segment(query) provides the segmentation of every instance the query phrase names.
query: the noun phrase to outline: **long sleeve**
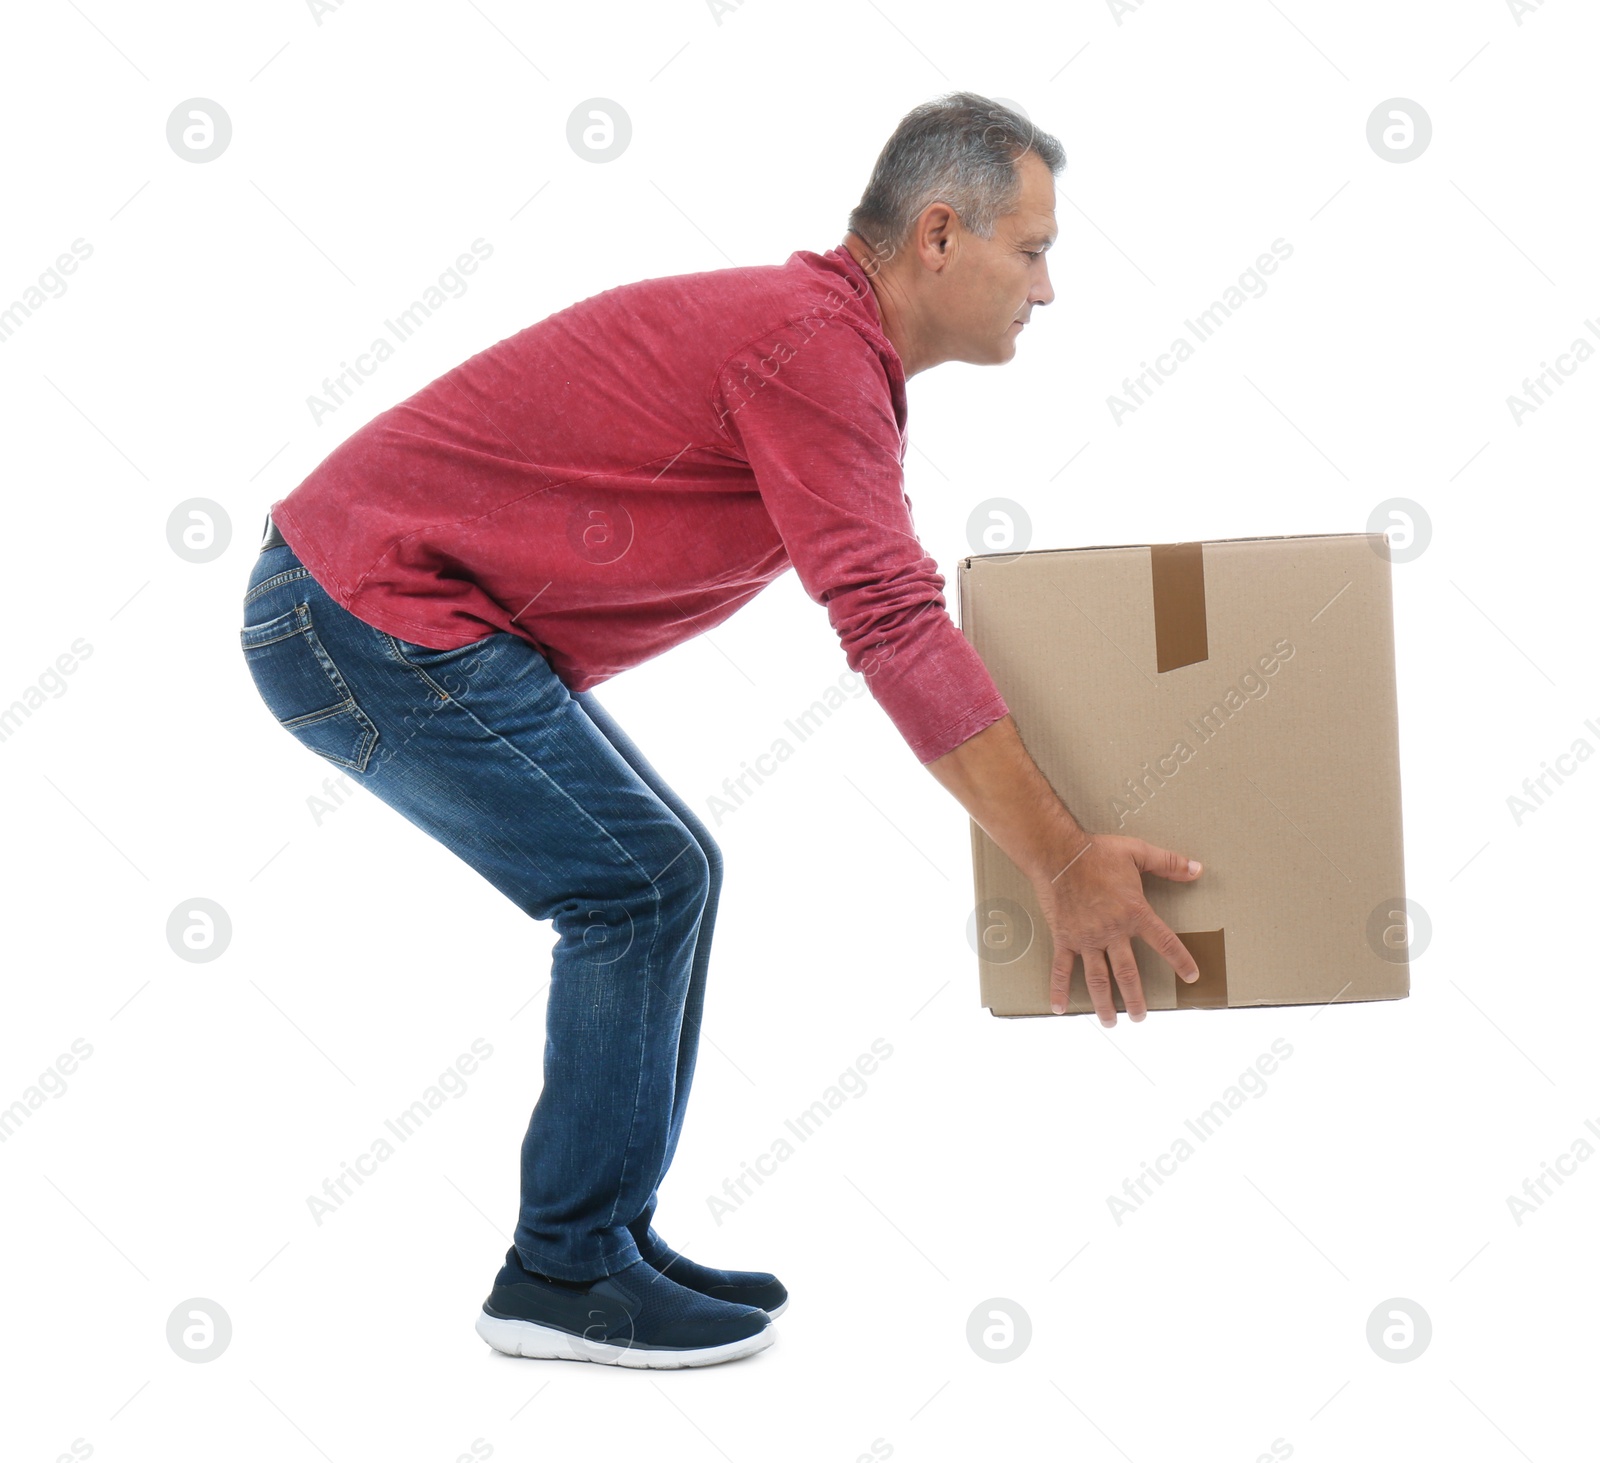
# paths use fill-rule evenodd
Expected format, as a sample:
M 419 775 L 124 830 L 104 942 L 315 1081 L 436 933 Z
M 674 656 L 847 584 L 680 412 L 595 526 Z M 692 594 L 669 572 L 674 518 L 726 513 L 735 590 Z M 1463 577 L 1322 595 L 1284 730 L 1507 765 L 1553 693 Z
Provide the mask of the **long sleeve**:
M 903 483 L 901 435 L 883 362 L 875 347 L 847 324 L 812 317 L 757 340 L 732 356 L 719 375 L 714 402 L 733 448 L 744 456 L 803 588 L 812 600 L 825 606 L 851 670 L 864 676 L 874 697 L 923 764 L 940 757 L 1009 712 L 980 657 L 946 612 L 942 576 L 916 536 Z

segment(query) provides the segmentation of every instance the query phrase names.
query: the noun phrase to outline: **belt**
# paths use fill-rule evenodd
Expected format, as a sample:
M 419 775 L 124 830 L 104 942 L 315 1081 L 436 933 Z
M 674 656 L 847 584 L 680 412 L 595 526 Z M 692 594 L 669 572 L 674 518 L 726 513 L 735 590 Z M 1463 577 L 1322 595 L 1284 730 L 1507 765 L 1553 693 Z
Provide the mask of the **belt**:
M 260 552 L 264 552 L 270 549 L 281 546 L 287 546 L 287 542 L 273 521 L 269 512 L 265 521 L 265 536 L 261 545 Z

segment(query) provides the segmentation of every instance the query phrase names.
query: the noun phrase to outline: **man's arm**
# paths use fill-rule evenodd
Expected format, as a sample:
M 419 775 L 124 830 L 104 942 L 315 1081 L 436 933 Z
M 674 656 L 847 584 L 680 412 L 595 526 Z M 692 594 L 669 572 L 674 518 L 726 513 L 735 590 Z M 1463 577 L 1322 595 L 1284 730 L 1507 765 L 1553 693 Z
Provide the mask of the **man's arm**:
M 1102 1025 L 1115 1026 L 1116 1016 L 1110 981 L 1114 976 L 1131 1020 L 1143 1020 L 1146 1008 L 1130 940 L 1137 934 L 1168 961 L 1183 980 L 1199 978 L 1193 957 L 1144 900 L 1142 871 L 1185 882 L 1198 876 L 1200 864 L 1136 838 L 1084 832 L 1027 752 L 1009 714 L 925 765 L 1033 885 L 1053 938 L 1051 997 L 1054 1012 L 1064 1013 L 1074 958 L 1082 952 L 1087 985 Z
M 995 844 L 1025 873 L 1053 876 L 1087 845 L 1088 837 L 1026 751 L 1012 717 L 1008 714 L 942 756 L 925 764 L 946 789 L 952 793 Z
M 1008 710 L 980 657 L 944 611 L 944 577 L 917 537 L 904 487 L 900 436 L 884 366 L 875 348 L 847 325 L 814 330 L 793 321 L 729 357 L 711 400 L 730 452 L 748 462 L 765 506 L 808 597 L 826 608 L 851 670 L 866 677 L 871 695 L 887 713 L 920 763 L 941 756 Z

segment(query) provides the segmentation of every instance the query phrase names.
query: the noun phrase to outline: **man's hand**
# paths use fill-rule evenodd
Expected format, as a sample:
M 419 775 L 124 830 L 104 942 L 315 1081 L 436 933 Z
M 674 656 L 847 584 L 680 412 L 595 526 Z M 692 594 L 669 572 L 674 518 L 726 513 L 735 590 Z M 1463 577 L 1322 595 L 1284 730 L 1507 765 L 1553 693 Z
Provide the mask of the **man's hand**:
M 1074 956 L 1083 955 L 1087 983 L 1097 1013 L 1105 1027 L 1117 1023 L 1110 982 L 1114 975 L 1131 1019 L 1141 1021 L 1147 1012 L 1130 938 L 1138 936 L 1152 946 L 1186 982 L 1199 978 L 1196 962 L 1174 933 L 1159 919 L 1144 898 L 1141 875 L 1144 871 L 1187 882 L 1199 876 L 1200 868 L 1185 857 L 1136 838 L 1109 834 L 1088 835 L 1055 793 L 1024 747 L 1011 716 L 1006 715 L 926 766 L 967 809 L 971 817 L 1030 880 L 1053 938 L 1052 1007 L 1059 1014 L 1065 1011 Z
M 1103 1027 L 1117 1024 L 1110 980 L 1115 979 L 1131 1021 L 1143 1021 L 1147 1010 L 1130 938 L 1140 937 L 1171 965 L 1180 979 L 1191 982 L 1199 977 L 1196 962 L 1178 938 L 1156 914 L 1143 896 L 1142 871 L 1189 883 L 1199 875 L 1200 866 L 1183 856 L 1133 837 L 1095 833 L 1072 849 L 1054 874 L 1042 870 L 1033 876 L 1035 893 L 1052 935 L 1051 1003 L 1056 1015 L 1065 1012 L 1075 956 L 1082 954 L 1088 991 Z

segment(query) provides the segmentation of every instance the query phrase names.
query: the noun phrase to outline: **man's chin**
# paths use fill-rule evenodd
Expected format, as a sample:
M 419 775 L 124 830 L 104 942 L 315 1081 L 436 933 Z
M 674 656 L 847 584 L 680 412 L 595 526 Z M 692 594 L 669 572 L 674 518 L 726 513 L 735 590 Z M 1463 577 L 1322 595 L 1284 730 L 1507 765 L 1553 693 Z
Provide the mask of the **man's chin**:
M 1020 332 L 1008 332 L 985 348 L 974 347 L 968 354 L 953 358 L 968 364 L 981 365 L 1003 364 L 1012 360 L 1016 353 L 1016 337 Z

